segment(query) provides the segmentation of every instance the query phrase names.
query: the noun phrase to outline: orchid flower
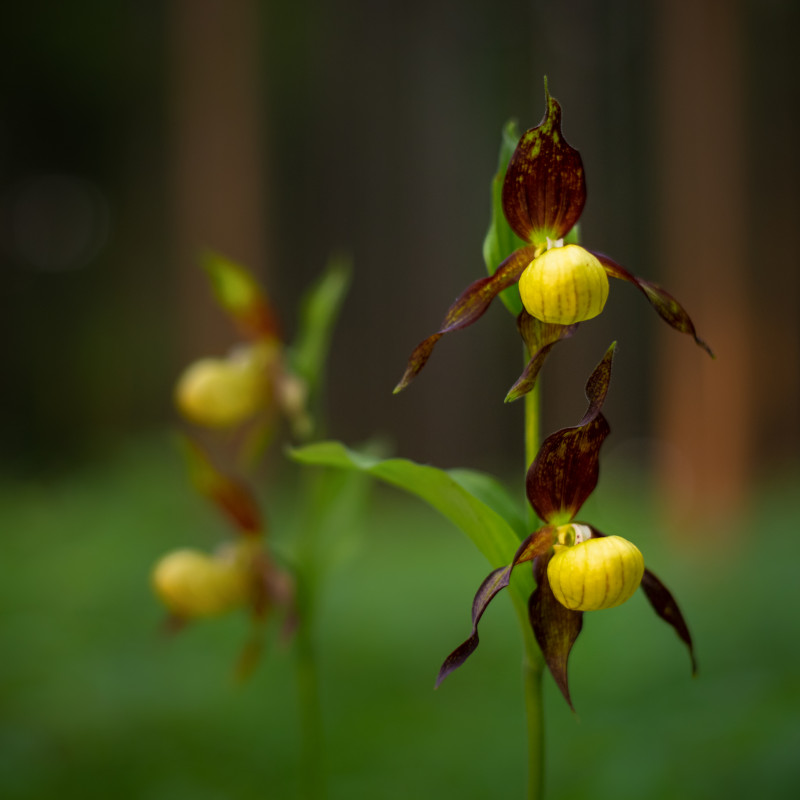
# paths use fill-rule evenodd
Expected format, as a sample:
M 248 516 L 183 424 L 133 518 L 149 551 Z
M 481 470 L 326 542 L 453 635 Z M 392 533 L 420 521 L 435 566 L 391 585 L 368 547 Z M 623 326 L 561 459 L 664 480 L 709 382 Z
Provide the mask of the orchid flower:
M 209 254 L 204 262 L 217 302 L 233 321 L 244 339 L 223 358 L 205 357 L 190 364 L 179 377 L 175 389 L 175 403 L 182 416 L 195 425 L 215 429 L 234 429 L 252 422 L 258 438 L 269 437 L 275 426 L 277 417 L 282 414 L 290 421 L 294 435 L 302 439 L 310 433 L 311 422 L 306 409 L 308 389 L 307 383 L 290 368 L 287 362 L 286 346 L 282 338 L 276 314 L 266 294 L 250 272 L 240 265 L 216 254 Z
M 640 585 L 658 615 L 671 625 L 689 649 L 693 672 L 696 667 L 691 637 L 684 619 L 671 593 L 652 572 L 645 568 L 641 552 L 630 542 L 620 536 L 607 536 L 590 525 L 574 519 L 596 486 L 599 472 L 599 451 L 611 429 L 601 411 L 608 390 L 615 345 L 612 345 L 587 382 L 586 389 L 589 407 L 578 425 L 560 430 L 546 439 L 527 473 L 526 491 L 529 502 L 543 524 L 522 542 L 509 565 L 496 569 L 483 581 L 472 603 L 472 635 L 447 657 L 439 673 L 437 685 L 471 655 L 479 644 L 478 623 L 492 599 L 509 584 L 512 571 L 519 564 L 531 561 L 537 585 L 529 600 L 530 623 L 548 668 L 571 708 L 566 662 L 582 627 L 584 612 L 614 607 L 627 601 Z
M 237 674 L 243 678 L 253 670 L 260 653 L 263 626 L 277 609 L 282 609 L 284 617 L 283 629 L 284 637 L 292 633 L 296 623 L 293 578 L 276 565 L 267 548 L 264 523 L 255 498 L 245 485 L 219 471 L 204 450 L 193 441 L 186 439 L 184 445 L 191 480 L 198 492 L 212 502 L 234 528 L 237 536 L 225 542 L 212 554 L 193 548 L 184 547 L 170 551 L 159 559 L 152 571 L 153 590 L 169 612 L 168 628 L 179 629 L 190 621 L 223 615 L 238 609 L 248 610 L 253 623 L 253 634 L 244 647 L 237 666 Z
M 561 131 L 561 107 L 550 95 L 545 81 L 547 111 L 542 122 L 522 135 L 510 160 L 502 188 L 502 208 L 507 224 L 522 244 L 498 265 L 493 274 L 473 282 L 450 307 L 439 330 L 420 343 L 410 356 L 405 372 L 394 391 L 402 391 L 423 368 L 439 339 L 448 333 L 468 327 L 479 319 L 499 293 L 517 284 L 524 309 L 517 323 L 529 349 L 530 361 L 506 397 L 507 401 L 515 400 L 531 390 L 547 355 L 554 344 L 572 335 L 580 322 L 593 318 L 602 312 L 609 292 L 608 276 L 634 283 L 660 315 L 672 328 L 689 335 L 713 357 L 709 347 L 698 335 L 688 314 L 672 295 L 657 285 L 633 275 L 608 256 L 564 241 L 580 218 L 586 199 L 586 186 L 581 155 L 566 142 Z

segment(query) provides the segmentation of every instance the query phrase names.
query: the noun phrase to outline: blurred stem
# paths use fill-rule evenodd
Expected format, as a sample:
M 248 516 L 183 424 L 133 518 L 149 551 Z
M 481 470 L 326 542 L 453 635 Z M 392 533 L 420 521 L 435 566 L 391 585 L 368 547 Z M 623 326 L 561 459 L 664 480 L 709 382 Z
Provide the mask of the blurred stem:
M 528 800 L 539 800 L 543 797 L 544 781 L 544 722 L 542 698 L 542 677 L 544 664 L 541 652 L 536 642 L 530 622 L 527 603 L 514 602 L 522 632 L 524 651 L 522 667 L 528 742 Z M 540 391 L 538 380 L 533 389 L 524 398 L 524 418 L 525 462 L 526 471 L 535 459 L 539 446 L 540 430 Z M 535 527 L 538 522 L 532 508 L 530 512 L 531 529 Z
M 301 732 L 301 796 L 307 800 L 321 800 L 327 796 L 323 724 L 315 643 L 316 613 L 318 605 L 320 578 L 316 556 L 317 543 L 325 507 L 323 494 L 324 476 L 316 471 L 304 470 L 301 475 L 299 498 L 304 505 L 304 513 L 300 513 L 296 555 L 297 573 L 297 600 L 298 622 L 295 645 L 296 659 L 296 676 Z
M 296 644 L 296 666 L 303 753 L 301 765 L 303 797 L 309 800 L 320 800 L 327 796 L 327 775 L 322 705 L 320 696 L 317 651 L 317 614 L 320 608 L 324 580 L 331 567 L 330 537 L 335 534 L 339 546 L 347 540 L 343 531 L 360 529 L 357 513 L 364 508 L 368 481 L 364 475 L 306 467 L 302 468 L 298 504 L 295 560 L 297 573 L 297 597 L 299 621 Z
M 308 583 L 308 576 L 304 575 L 299 590 L 299 604 L 300 620 L 296 633 L 296 673 L 302 741 L 301 768 L 302 796 L 308 800 L 320 800 L 326 796 L 323 753 L 323 730 L 318 675 L 314 642 L 314 613 L 315 599 Z

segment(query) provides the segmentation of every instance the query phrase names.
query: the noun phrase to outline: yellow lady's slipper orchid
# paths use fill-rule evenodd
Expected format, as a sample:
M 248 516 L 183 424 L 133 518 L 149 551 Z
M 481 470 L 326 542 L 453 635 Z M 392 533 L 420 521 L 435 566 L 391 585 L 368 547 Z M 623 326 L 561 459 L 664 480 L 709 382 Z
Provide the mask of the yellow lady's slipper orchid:
M 227 359 L 203 358 L 193 363 L 179 377 L 175 391 L 175 402 L 182 415 L 190 421 L 198 425 L 214 428 L 234 427 L 251 418 L 267 404 L 269 397 L 269 383 L 267 375 L 268 360 L 259 348 L 245 346 L 234 350 Z
M 155 593 L 168 610 L 170 627 L 176 629 L 193 620 L 217 616 L 240 609 L 249 612 L 253 625 L 253 633 L 246 643 L 237 665 L 237 673 L 242 679 L 254 668 L 259 657 L 262 628 L 276 609 L 284 612 L 283 633 L 288 636 L 295 627 L 294 581 L 289 574 L 280 569 L 271 557 L 266 541 L 264 523 L 255 497 L 246 484 L 219 471 L 206 452 L 196 442 L 186 439 L 183 443 L 191 480 L 201 495 L 209 499 L 235 529 L 236 537 L 227 541 L 211 555 L 191 547 L 173 550 L 158 560 L 151 573 L 151 582 Z
M 247 565 L 232 548 L 213 556 L 194 549 L 174 550 L 162 557 L 154 568 L 152 575 L 153 586 L 156 593 L 170 612 L 183 619 L 190 619 L 215 616 L 225 613 L 243 605 L 248 600 L 251 578 Z
M 551 243 L 562 241 L 571 234 L 582 213 L 586 199 L 586 186 L 581 154 L 567 143 L 561 129 L 561 106 L 550 94 L 545 83 L 547 109 L 543 122 L 521 135 L 505 171 L 499 201 L 503 212 L 493 219 L 493 229 L 500 225 L 507 231 L 507 245 L 495 254 L 503 261 L 488 263 L 490 274 L 471 283 L 449 308 L 438 330 L 418 344 L 409 357 L 406 369 L 394 391 L 403 391 L 425 366 L 436 344 L 443 336 L 471 325 L 485 313 L 496 295 L 517 284 L 524 309 L 517 322 L 529 352 L 530 361 L 505 398 L 514 401 L 532 389 L 548 353 L 556 343 L 573 335 L 576 325 L 601 313 L 608 294 L 608 277 L 630 282 L 642 292 L 660 317 L 678 331 L 692 336 L 697 344 L 713 355 L 707 344 L 698 336 L 691 318 L 673 296 L 654 283 L 638 278 L 606 255 L 573 245 L 553 248 Z
M 532 508 L 543 524 L 522 542 L 509 565 L 496 569 L 484 580 L 472 603 L 472 634 L 448 656 L 440 669 L 437 685 L 451 672 L 462 665 L 479 644 L 478 623 L 492 599 L 509 583 L 514 566 L 531 561 L 537 586 L 530 598 L 528 607 L 532 630 L 550 671 L 568 703 L 572 706 L 567 679 L 567 665 L 570 652 L 582 629 L 584 612 L 615 607 L 627 601 L 640 585 L 657 615 L 670 624 L 689 650 L 693 671 L 696 667 L 691 636 L 678 605 L 669 591 L 654 574 L 645 568 L 642 555 L 634 545 L 621 537 L 605 535 L 588 524 L 573 520 L 596 486 L 599 473 L 599 451 L 611 429 L 601 411 L 609 386 L 614 349 L 613 344 L 587 381 L 586 390 L 589 406 L 579 425 L 560 430 L 545 439 L 526 476 L 526 492 Z

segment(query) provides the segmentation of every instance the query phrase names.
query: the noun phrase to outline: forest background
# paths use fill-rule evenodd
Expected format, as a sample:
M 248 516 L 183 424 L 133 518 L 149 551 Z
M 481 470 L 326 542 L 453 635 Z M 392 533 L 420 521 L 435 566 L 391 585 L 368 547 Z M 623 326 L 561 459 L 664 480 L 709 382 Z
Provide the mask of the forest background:
M 258 272 L 292 333 L 299 298 L 333 252 L 352 256 L 355 275 L 329 361 L 328 429 L 353 445 L 380 435 L 401 455 L 444 467 L 467 466 L 508 476 L 522 470 L 521 409 L 500 402 L 521 368 L 518 337 L 499 303 L 477 327 L 441 342 L 431 368 L 402 396 L 391 395 L 410 349 L 436 326 L 455 293 L 484 270 L 481 253 L 502 125 L 511 117 L 530 128 L 543 116 L 543 75 L 564 110 L 564 135 L 583 155 L 589 184 L 581 236 L 637 274 L 670 287 L 718 354 L 715 362 L 661 324 L 631 286 L 614 286 L 605 315 L 583 328 L 543 372 L 545 431 L 573 423 L 583 411 L 583 382 L 612 339 L 619 339 L 598 512 L 612 525 L 647 529 L 645 544 L 680 574 L 676 588 L 698 641 L 701 677 L 684 681 L 680 658 L 636 651 L 638 610 L 618 622 L 619 654 L 587 641 L 584 673 L 576 663 L 574 694 L 588 696 L 579 721 L 554 710 L 551 779 L 556 797 L 581 797 L 598 785 L 623 796 L 665 796 L 787 796 L 797 777 L 799 687 L 791 667 L 798 660 L 790 538 L 796 534 L 800 388 L 800 290 L 796 238 L 800 90 L 795 55 L 800 9 L 788 0 L 493 2 L 439 0 L 423 2 L 123 2 L 77 1 L 16 5 L 0 30 L 0 334 L 4 390 L 0 395 L 0 551 L 8 574 L 0 589 L 0 793 L 7 797 L 82 796 L 161 797 L 254 797 L 260 781 L 292 793 L 292 704 L 280 686 L 291 680 L 285 656 L 276 655 L 248 688 L 234 693 L 224 680 L 240 629 L 227 621 L 167 646 L 156 637 L 160 616 L 146 584 L 149 564 L 169 545 L 214 543 L 214 523 L 189 491 L 167 432 L 176 424 L 170 389 L 181 366 L 201 354 L 223 354 L 236 335 L 214 305 L 198 267 L 201 249 L 210 246 Z M 423 764 L 414 794 L 480 796 L 501 771 L 513 782 L 521 752 L 513 634 L 470 675 L 432 695 L 430 685 L 441 657 L 457 642 L 482 565 L 444 522 L 380 489 L 367 522 L 364 550 L 333 584 L 325 640 L 335 796 L 408 796 L 402 763 Z M 469 736 L 502 703 L 508 747 Z M 411 582 L 425 626 L 417 632 L 391 600 Z M 570 767 L 576 740 L 596 748 L 579 774 Z M 275 504 L 276 528 L 292 510 Z M 485 769 L 480 780 L 453 760 Z M 268 473 L 284 470 L 277 452 Z

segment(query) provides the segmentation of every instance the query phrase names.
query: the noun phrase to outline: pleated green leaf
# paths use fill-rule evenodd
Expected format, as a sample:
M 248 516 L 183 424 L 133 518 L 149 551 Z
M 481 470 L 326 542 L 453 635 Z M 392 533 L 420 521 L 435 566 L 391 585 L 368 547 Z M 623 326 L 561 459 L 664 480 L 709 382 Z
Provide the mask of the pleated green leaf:
M 401 458 L 381 459 L 356 452 L 335 441 L 326 441 L 290 449 L 288 454 L 295 460 L 302 463 L 361 471 L 420 498 L 450 520 L 468 536 L 493 567 L 500 567 L 509 563 L 520 542 L 520 537 L 511 525 L 495 510 L 464 486 L 472 479 L 464 479 L 463 471 L 450 472 Z

